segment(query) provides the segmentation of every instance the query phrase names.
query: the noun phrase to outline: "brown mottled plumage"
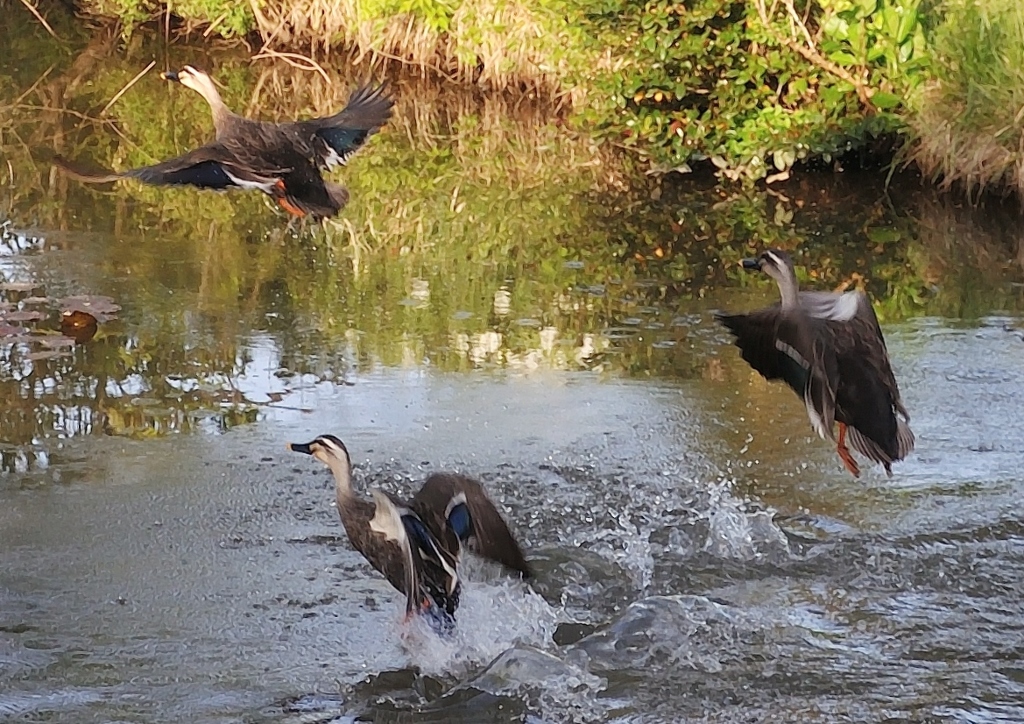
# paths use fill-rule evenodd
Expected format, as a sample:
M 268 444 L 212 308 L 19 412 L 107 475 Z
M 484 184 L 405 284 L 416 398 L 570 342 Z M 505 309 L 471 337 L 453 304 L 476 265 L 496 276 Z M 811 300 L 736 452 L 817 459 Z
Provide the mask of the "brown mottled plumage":
M 179 73 L 164 73 L 165 78 L 178 82 L 200 93 L 210 106 L 216 133 L 213 141 L 183 155 L 154 165 L 118 172 L 86 169 L 59 156 L 53 161 L 72 177 L 87 183 L 103 183 L 128 178 L 155 185 L 187 185 L 218 190 L 237 188 L 257 189 L 269 195 L 290 214 L 300 217 L 308 215 L 318 219 L 336 215 L 347 203 L 350 194 L 343 186 L 323 181 L 322 172 L 347 161 L 390 117 L 393 102 L 384 86 L 362 86 L 352 93 L 345 108 L 332 116 L 302 121 L 282 123 L 263 122 L 238 116 L 226 107 L 209 75 L 191 66 L 185 66 Z
M 289 444 L 289 449 L 311 455 L 327 465 L 334 475 L 339 515 L 351 544 L 407 598 L 407 615 L 417 612 L 431 613 L 443 630 L 451 630 L 462 587 L 458 572 L 462 545 L 468 543 L 475 552 L 521 573 L 524 578 L 531 578 L 532 572 L 507 525 L 479 483 L 462 475 L 443 473 L 431 474 L 413 499 L 407 502 L 374 489 L 372 502 L 357 497 L 351 483 L 351 461 L 345 444 L 334 435 L 321 435 L 308 444 Z
M 851 447 L 875 462 L 881 463 L 890 476 L 892 463 L 903 459 L 914 448 L 914 438 L 892 369 L 881 330 L 869 299 L 859 290 L 844 293 L 800 292 L 791 258 L 784 252 L 769 248 L 756 259 L 743 260 L 743 268 L 761 270 L 776 280 L 783 300 L 777 305 L 745 314 L 717 314 L 717 319 L 733 333 L 744 360 L 768 380 L 782 379 L 804 400 L 813 428 L 822 438 L 837 442 L 837 451 L 847 469 L 856 477 L 860 470 L 845 444 L 848 437 Z M 838 423 L 838 441 L 833 435 L 833 423 Z

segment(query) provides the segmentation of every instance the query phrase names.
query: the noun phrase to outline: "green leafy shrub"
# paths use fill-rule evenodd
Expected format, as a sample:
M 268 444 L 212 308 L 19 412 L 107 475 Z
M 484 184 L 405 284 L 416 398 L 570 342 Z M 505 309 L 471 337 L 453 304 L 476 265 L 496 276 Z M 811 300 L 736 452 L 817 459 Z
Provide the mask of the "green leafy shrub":
M 609 48 L 610 62 L 591 76 L 599 102 L 590 109 L 590 120 L 609 138 L 640 152 L 661 169 L 687 169 L 689 162 L 710 159 L 725 177 L 755 179 L 787 170 L 799 159 L 837 154 L 902 125 L 896 113 L 927 70 L 924 34 L 918 18 L 918 0 L 815 0 L 797 7 L 791 1 L 767 7 L 762 0 L 739 2 L 731 0 L 652 0 L 643 3 L 603 0 L 588 6 L 588 19 L 598 30 L 597 41 Z

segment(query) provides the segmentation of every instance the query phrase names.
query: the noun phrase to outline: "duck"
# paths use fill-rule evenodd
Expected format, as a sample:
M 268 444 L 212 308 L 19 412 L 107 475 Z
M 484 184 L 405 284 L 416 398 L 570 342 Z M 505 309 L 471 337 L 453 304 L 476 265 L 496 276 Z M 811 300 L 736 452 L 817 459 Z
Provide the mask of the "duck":
M 716 313 L 716 319 L 731 332 L 744 360 L 767 380 L 782 380 L 803 399 L 812 428 L 823 439 L 836 443 L 837 452 L 846 469 L 856 478 L 861 470 L 848 445 L 892 475 L 892 464 L 903 459 L 914 449 L 915 437 L 909 425 L 910 418 L 900 394 L 879 322 L 868 297 L 861 291 L 832 292 L 800 291 L 793 262 L 788 253 L 770 247 L 755 258 L 741 261 L 742 268 L 762 272 L 776 281 L 781 295 L 780 303 L 744 314 Z
M 428 476 L 417 493 L 408 501 L 376 489 L 371 491 L 372 501 L 359 497 L 353 488 L 351 457 L 345 444 L 335 435 L 324 434 L 307 443 L 288 443 L 289 450 L 311 456 L 326 465 L 333 473 L 338 513 L 350 543 L 397 590 L 406 596 L 405 621 L 420 613 L 439 634 L 454 631 L 455 614 L 460 602 L 462 580 L 459 571 L 463 550 L 469 549 L 516 572 L 524 579 L 533 578 L 533 572 L 513 534 L 479 482 L 467 476 L 451 473 L 435 473 Z
M 211 142 L 177 157 L 155 164 L 118 172 L 88 169 L 75 162 L 56 156 L 53 162 L 71 177 L 86 183 L 105 183 L 131 178 L 152 185 L 189 185 L 203 189 L 255 189 L 267 194 L 290 215 L 320 220 L 336 216 L 350 200 L 346 187 L 324 180 L 322 172 L 346 163 L 390 118 L 394 102 L 385 85 L 362 85 L 351 94 L 344 108 L 334 115 L 302 121 L 274 123 L 245 118 L 228 109 L 209 74 L 188 64 L 179 71 L 161 74 L 167 80 L 176 82 L 199 93 L 209 104 L 216 134 Z

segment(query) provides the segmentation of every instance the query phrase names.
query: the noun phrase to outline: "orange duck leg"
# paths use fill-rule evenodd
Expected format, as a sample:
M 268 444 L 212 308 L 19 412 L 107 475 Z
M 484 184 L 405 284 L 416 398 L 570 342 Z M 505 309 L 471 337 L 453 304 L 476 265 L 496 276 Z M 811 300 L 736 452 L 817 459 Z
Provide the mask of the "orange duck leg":
M 855 477 L 859 477 L 859 466 L 853 457 L 845 443 L 846 430 L 847 426 L 846 423 L 838 422 L 839 432 L 839 436 L 837 444 L 837 452 L 844 464 L 847 470 Z

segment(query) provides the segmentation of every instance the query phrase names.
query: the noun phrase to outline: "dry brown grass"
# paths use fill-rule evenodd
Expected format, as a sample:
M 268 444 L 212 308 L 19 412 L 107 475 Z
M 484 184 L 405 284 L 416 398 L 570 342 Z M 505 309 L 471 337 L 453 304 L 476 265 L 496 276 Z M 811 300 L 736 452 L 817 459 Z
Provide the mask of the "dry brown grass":
M 909 151 L 910 156 L 923 172 L 938 181 L 941 187 L 962 186 L 971 197 L 985 190 L 1011 190 L 1024 198 L 1024 129 L 1020 126 L 1024 118 L 1024 107 L 1007 110 L 1016 111 L 1015 124 L 999 123 L 999 118 L 992 118 L 993 123 L 970 128 L 961 122 L 966 112 L 965 103 L 956 99 L 937 84 L 926 90 L 920 111 L 912 123 L 915 130 L 915 139 Z
M 913 139 L 909 147 L 909 158 L 946 187 L 961 186 L 974 198 L 985 190 L 1015 192 L 1024 199 L 1024 5 L 1018 0 L 951 0 L 946 19 L 934 37 L 935 80 L 921 94 L 915 114 L 909 118 Z
M 272 0 L 265 2 L 251 1 L 258 28 L 268 48 L 309 47 L 312 52 L 327 55 L 336 47 L 351 48 L 355 62 L 366 61 L 377 65 L 402 64 L 432 75 L 463 83 L 501 90 L 513 88 L 538 91 L 548 96 L 561 94 L 568 70 L 563 49 L 565 38 L 552 31 L 559 21 L 527 3 L 496 0 L 466 0 L 456 10 L 446 31 L 439 31 L 412 14 L 407 13 L 384 19 L 366 17 L 358 0 Z

